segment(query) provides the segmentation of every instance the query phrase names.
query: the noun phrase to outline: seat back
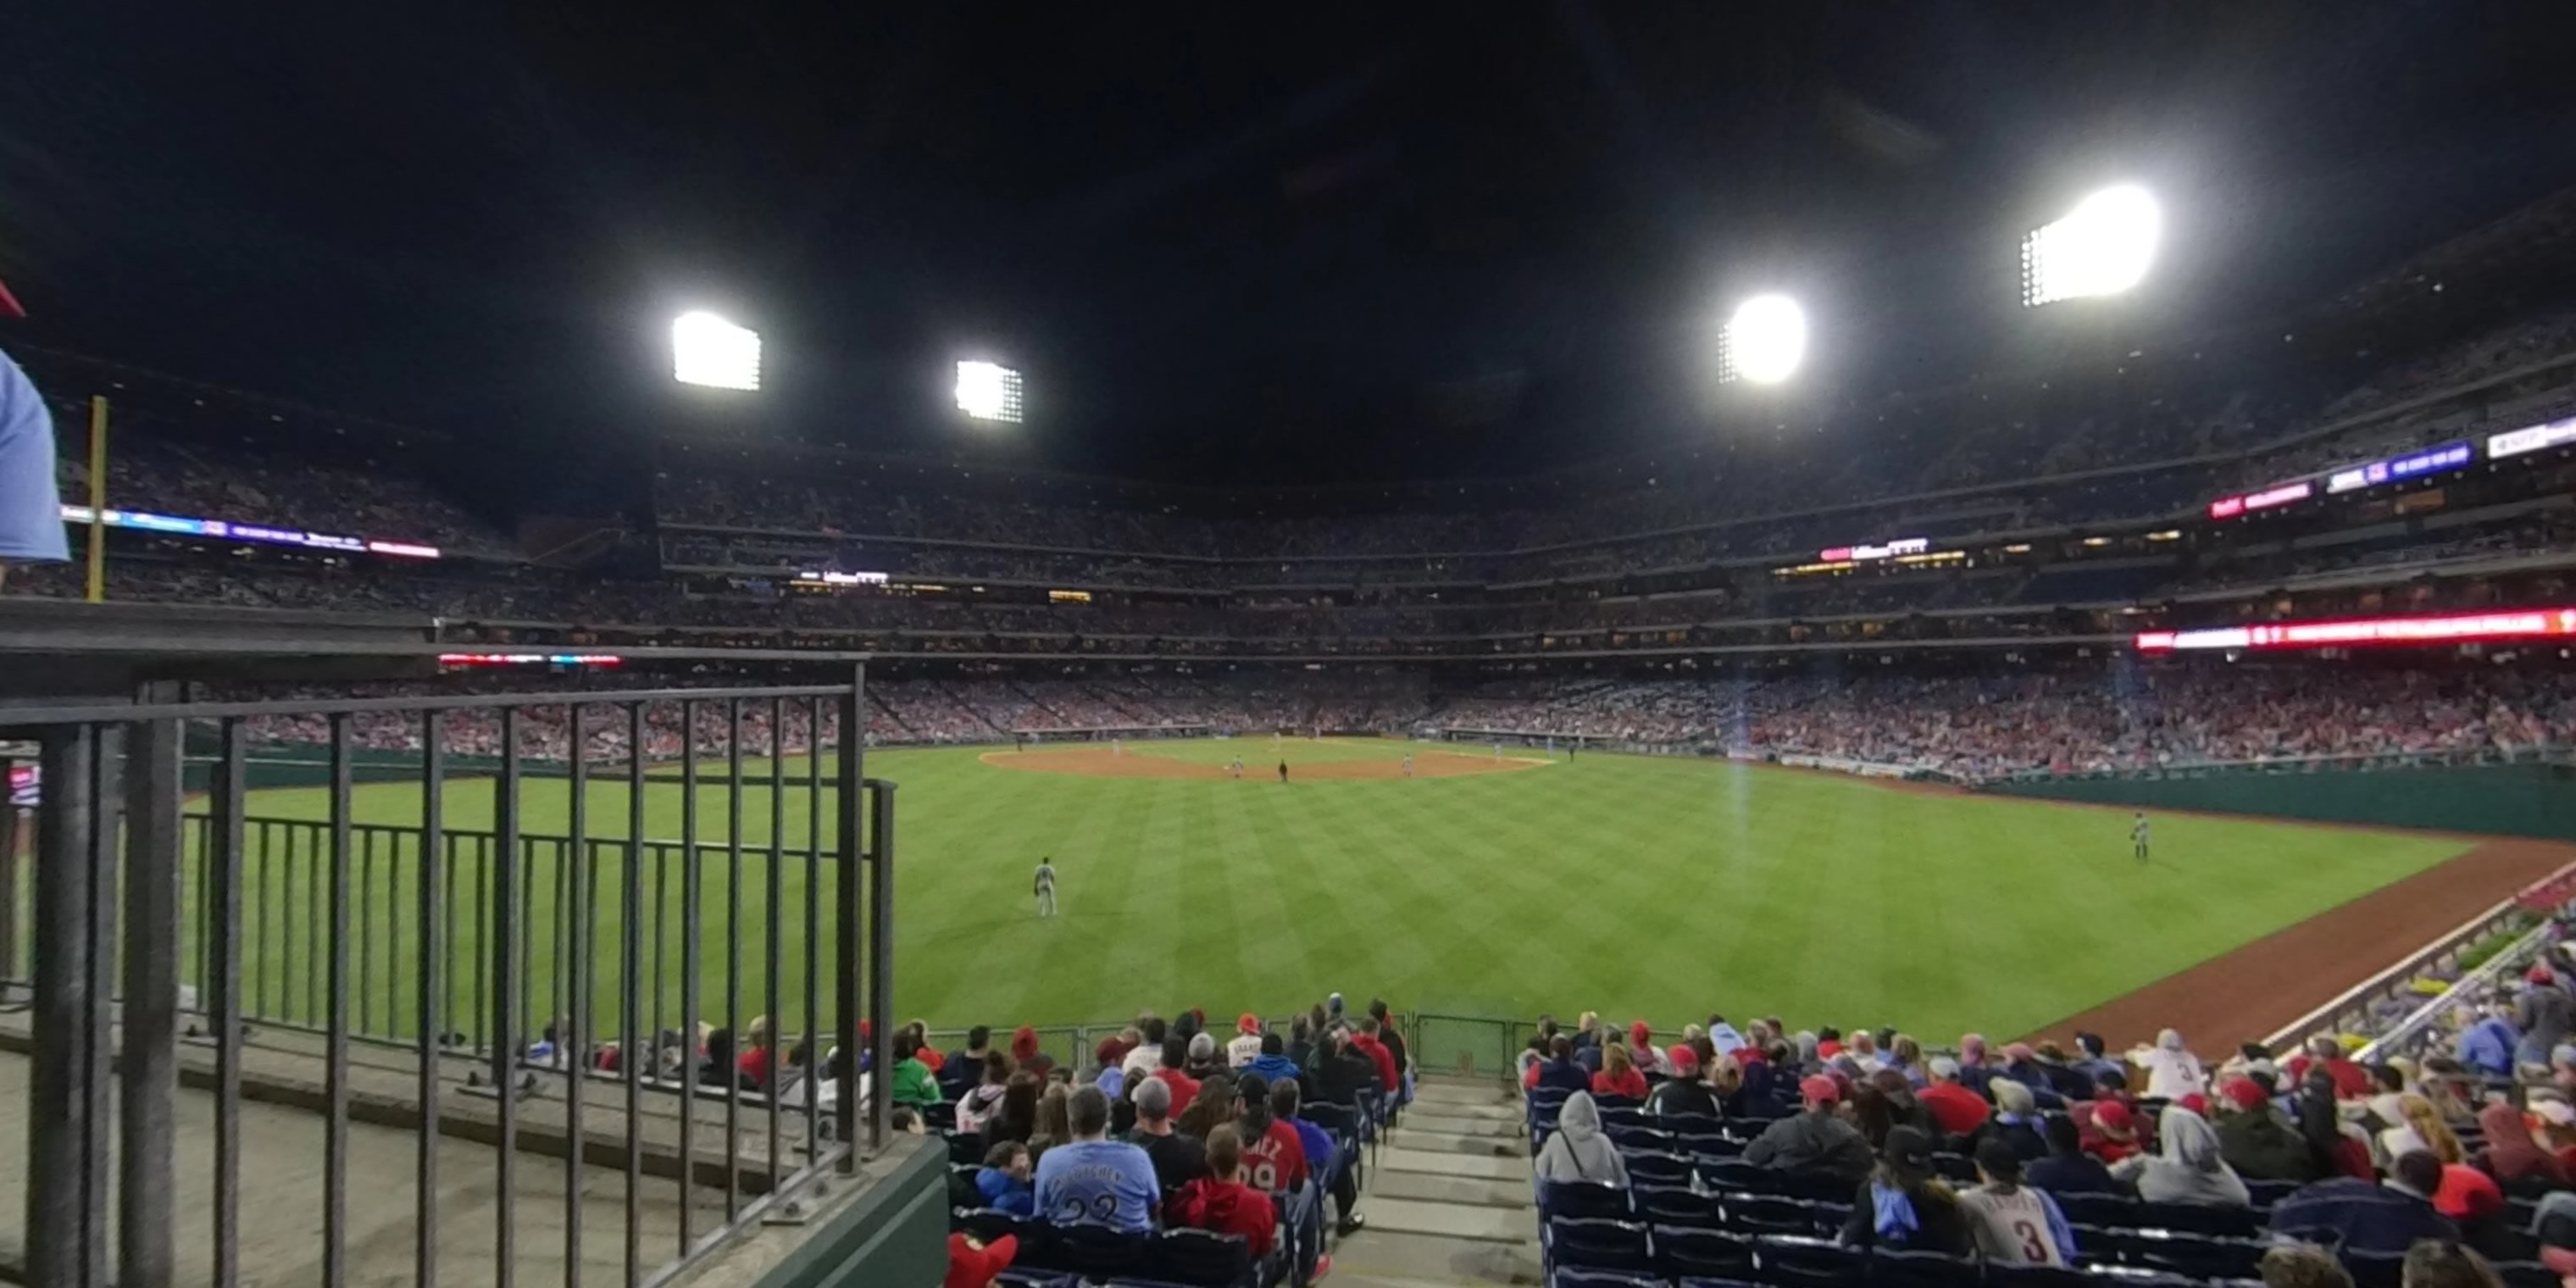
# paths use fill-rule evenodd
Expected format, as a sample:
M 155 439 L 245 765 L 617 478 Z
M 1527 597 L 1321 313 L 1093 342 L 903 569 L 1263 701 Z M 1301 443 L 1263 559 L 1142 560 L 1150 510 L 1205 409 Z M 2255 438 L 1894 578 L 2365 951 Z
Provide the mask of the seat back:
M 1568 1217 L 1618 1220 L 1628 1218 L 1631 1209 L 1629 1192 L 1607 1182 L 1543 1182 L 1539 1186 L 1539 1208 L 1543 1217 L 1564 1216 Z
M 2143 1201 L 2135 1205 L 2136 1218 L 2131 1224 L 2141 1227 L 2224 1237 L 2251 1237 L 2258 1232 L 2253 1213 L 2245 1208 L 2179 1203 L 2149 1203 Z
M 1653 1268 L 1647 1227 L 1642 1223 L 1616 1220 L 1558 1217 L 1549 1219 L 1544 1226 L 1549 1263 L 1648 1274 Z
M 1630 1202 L 1638 1216 L 1653 1226 L 1669 1225 L 1696 1228 L 1718 1229 L 1724 1222 L 1718 1195 L 1700 1193 L 1687 1187 L 1649 1186 L 1634 1186 L 1629 1193 Z
M 1693 1170 L 1691 1161 L 1679 1155 L 1654 1151 L 1623 1151 L 1621 1155 L 1633 1183 L 1667 1186 L 1688 1186 Z
M 1814 1238 L 1787 1236 L 1766 1236 L 1755 1240 L 1755 1254 L 1762 1281 L 1785 1288 L 1847 1288 L 1864 1280 L 1867 1262 L 1860 1251 Z
M 1052 1228 L 1042 1264 L 1048 1267 L 1071 1271 L 1091 1280 L 1144 1274 L 1149 1237 L 1084 1223 L 1058 1223 Z M 1028 1256 L 1024 1243 L 1022 1257 Z
M 1977 1262 L 1940 1251 L 1879 1249 L 1871 1256 L 1870 1275 L 1874 1288 L 1981 1288 L 1982 1269 Z
M 1201 1288 L 1224 1288 L 1251 1283 L 1253 1264 L 1246 1241 L 1240 1236 L 1195 1229 L 1167 1230 L 1151 1243 L 1145 1273 L 1158 1281 L 1191 1285 Z
M 1753 1243 L 1745 1236 L 1699 1227 L 1655 1224 L 1651 1236 L 1657 1271 L 1667 1279 L 1705 1278 L 1740 1280 L 1753 1278 L 1757 1272 Z

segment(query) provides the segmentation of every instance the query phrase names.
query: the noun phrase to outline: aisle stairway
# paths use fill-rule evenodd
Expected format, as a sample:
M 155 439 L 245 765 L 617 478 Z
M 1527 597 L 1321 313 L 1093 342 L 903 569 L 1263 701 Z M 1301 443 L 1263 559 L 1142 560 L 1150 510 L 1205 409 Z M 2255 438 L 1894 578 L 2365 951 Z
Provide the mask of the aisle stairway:
M 1373 1161 L 1360 1207 L 1368 1226 L 1339 1243 L 1325 1288 L 1418 1288 L 1425 1285 L 1538 1284 L 1542 1277 L 1529 1154 L 1519 1098 L 1495 1081 L 1430 1079 L 1417 1086 L 1415 1101 Z

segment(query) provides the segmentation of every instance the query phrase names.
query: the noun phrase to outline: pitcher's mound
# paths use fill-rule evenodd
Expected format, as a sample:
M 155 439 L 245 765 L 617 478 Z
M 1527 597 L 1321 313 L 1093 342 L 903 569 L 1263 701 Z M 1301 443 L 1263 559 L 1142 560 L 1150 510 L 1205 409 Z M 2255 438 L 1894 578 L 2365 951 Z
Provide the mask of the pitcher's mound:
M 1031 772 L 1113 777 L 1187 779 L 1228 779 L 1233 774 L 1224 766 L 1187 762 L 1132 749 L 1116 755 L 1106 748 L 1086 747 L 1054 750 L 986 752 L 979 757 L 984 763 L 1001 768 Z M 1551 763 L 1542 759 L 1430 751 L 1415 753 L 1414 777 L 1449 777 L 1533 769 Z M 1398 759 L 1326 760 L 1300 764 L 1292 754 L 1289 758 L 1291 782 L 1315 780 L 1398 779 L 1404 777 Z M 1242 781 L 1275 782 L 1277 761 L 1247 757 Z

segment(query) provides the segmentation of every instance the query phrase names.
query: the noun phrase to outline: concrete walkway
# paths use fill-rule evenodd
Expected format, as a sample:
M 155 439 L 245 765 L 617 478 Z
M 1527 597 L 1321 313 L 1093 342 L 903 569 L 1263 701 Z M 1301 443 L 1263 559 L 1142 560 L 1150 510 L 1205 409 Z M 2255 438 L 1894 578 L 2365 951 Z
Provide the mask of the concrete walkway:
M 1542 1279 L 1528 1149 L 1519 1098 L 1498 1082 L 1440 1079 L 1421 1082 L 1416 1100 L 1376 1156 L 1360 1206 L 1367 1227 L 1338 1244 L 1327 1288 L 1455 1288 L 1460 1285 L 1535 1285 Z

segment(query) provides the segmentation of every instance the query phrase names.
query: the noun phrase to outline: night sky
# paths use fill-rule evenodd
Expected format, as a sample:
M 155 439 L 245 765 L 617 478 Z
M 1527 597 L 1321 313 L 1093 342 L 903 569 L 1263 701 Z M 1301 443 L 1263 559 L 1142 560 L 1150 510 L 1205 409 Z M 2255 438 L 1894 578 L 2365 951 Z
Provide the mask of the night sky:
M 0 0 L 0 272 L 36 316 L 0 335 L 570 459 L 642 459 L 662 431 L 809 439 L 871 450 L 975 453 L 1070 468 L 1245 483 L 1505 473 L 1987 370 L 2059 344 L 2155 344 L 2285 313 L 2576 178 L 2576 25 L 2565 4 L 2190 5 L 2121 3 L 1292 5 L 154 4 Z M 2073 322 L 2020 312 L 2014 240 L 2095 185 L 2142 180 L 2166 202 L 2169 250 L 2147 292 Z M 1815 361 L 1787 405 L 1733 402 L 1710 385 L 1713 330 L 1732 300 L 1759 288 L 1798 294 L 1815 323 Z M 683 391 L 667 383 L 666 322 L 685 307 L 709 307 L 766 334 L 768 390 L 750 398 Z M 988 356 L 1028 371 L 1032 424 L 1011 430 L 962 427 L 945 406 L 953 359 Z

